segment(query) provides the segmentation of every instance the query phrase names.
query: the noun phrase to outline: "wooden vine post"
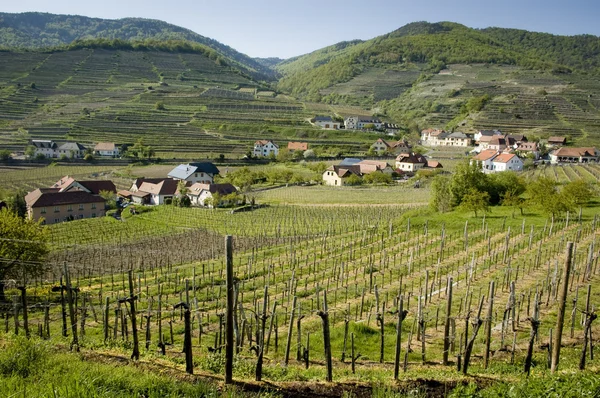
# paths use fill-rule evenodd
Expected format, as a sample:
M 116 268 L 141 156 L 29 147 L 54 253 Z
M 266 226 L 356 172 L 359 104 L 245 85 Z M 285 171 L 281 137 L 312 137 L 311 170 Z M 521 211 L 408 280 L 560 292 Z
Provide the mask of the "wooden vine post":
M 484 301 L 484 297 L 482 296 L 479 304 L 477 316 L 474 321 L 474 325 L 471 338 L 469 339 L 465 350 L 464 361 L 462 369 L 464 375 L 467 375 L 468 368 L 473 347 L 476 337 L 481 326 L 483 322 L 481 319 L 481 314 L 483 306 Z M 465 335 L 465 340 L 467 337 Z
M 184 346 L 183 351 L 185 355 L 186 365 L 186 373 L 193 374 L 193 361 L 192 348 L 191 325 L 191 312 L 188 303 L 184 302 L 180 302 L 174 306 L 174 310 L 181 307 L 184 309 Z
M 138 296 L 134 295 L 133 277 L 132 270 L 128 270 L 129 290 L 129 297 L 119 300 L 122 303 L 128 302 L 130 306 L 130 312 L 131 324 L 133 336 L 133 351 L 131 357 L 131 359 L 139 360 L 139 344 L 137 324 L 137 319 L 135 306 L 135 302 Z
M 485 345 L 484 364 L 484 368 L 487 369 L 489 364 L 490 351 L 491 339 L 492 321 L 493 315 L 493 304 L 494 298 L 495 280 L 491 280 L 489 286 L 488 305 L 486 317 L 485 332 Z
M 453 278 L 449 276 L 447 284 L 447 296 L 446 315 L 444 327 L 443 357 L 443 365 L 446 366 L 448 365 L 448 358 L 450 346 L 450 323 L 452 304 L 452 298 Z
M 554 338 L 551 362 L 551 372 L 553 373 L 557 370 L 560 356 L 560 352 L 564 322 L 565 310 L 568 291 L 570 274 L 572 262 L 573 248 L 573 242 L 567 242 L 566 256 L 562 280 L 563 284 L 560 293 L 560 297 L 558 303 L 558 307 L 556 328 Z
M 226 318 L 226 345 L 225 349 L 226 353 L 225 357 L 225 384 L 230 384 L 234 381 L 232 377 L 233 371 L 234 334 L 233 322 L 234 312 L 234 297 L 235 293 L 234 289 L 233 266 L 232 236 L 228 234 L 225 238 L 226 254 L 226 287 L 227 291 Z
M 287 366 L 289 362 L 289 355 L 291 347 L 292 333 L 294 324 L 294 320 L 295 310 L 297 303 L 297 296 L 293 297 L 291 312 L 290 310 L 290 317 L 288 333 L 284 359 L 284 364 Z
M 394 362 L 394 378 L 397 380 L 399 377 L 400 362 L 401 354 L 401 341 L 402 323 L 408 312 L 408 311 L 403 309 L 403 300 L 404 300 L 403 296 L 400 296 L 398 306 L 398 313 L 396 335 L 395 359 Z
M 532 362 L 533 350 L 535 341 L 540 323 L 539 318 L 539 293 L 536 293 L 534 304 L 533 312 L 533 316 L 527 319 L 531 322 L 531 329 L 529 342 L 528 347 L 527 355 L 525 361 L 524 367 L 524 371 L 529 377 Z
M 265 286 L 264 291 L 263 303 L 262 312 L 260 315 L 260 325 L 256 325 L 259 327 L 258 334 L 259 332 L 258 341 L 258 353 L 257 364 L 255 372 L 255 381 L 261 381 L 262 377 L 263 357 L 264 355 L 265 337 L 266 321 L 268 317 L 267 313 L 268 297 L 268 286 Z
M 28 322 L 27 301 L 26 294 L 26 288 L 25 286 L 21 286 L 17 288 L 21 291 L 21 304 L 23 316 L 23 324 L 26 336 L 28 339 L 30 336 L 30 334 Z
M 324 350 L 327 369 L 327 375 L 326 379 L 328 382 L 332 382 L 332 360 L 331 351 L 330 334 L 329 317 L 327 301 L 327 293 L 325 290 L 323 293 L 323 309 L 318 311 L 317 315 L 321 317 L 323 326 Z
M 72 335 L 72 341 L 70 347 L 71 351 L 75 347 L 76 351 L 79 352 L 79 348 L 77 332 L 77 321 L 75 313 L 73 295 L 73 289 L 71 285 L 70 275 L 69 275 L 67 263 L 65 261 L 64 265 L 65 283 L 66 285 L 67 297 L 69 308 L 69 315 L 71 327 Z

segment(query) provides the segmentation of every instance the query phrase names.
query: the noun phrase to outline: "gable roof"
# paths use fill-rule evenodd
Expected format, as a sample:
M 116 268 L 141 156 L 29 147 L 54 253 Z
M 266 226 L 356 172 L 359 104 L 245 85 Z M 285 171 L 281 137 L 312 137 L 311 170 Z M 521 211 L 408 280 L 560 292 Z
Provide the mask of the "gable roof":
M 132 187 L 134 186 L 138 188 L 136 189 L 139 189 L 143 183 L 147 182 L 153 184 L 157 184 L 164 180 L 164 178 L 142 178 L 144 177 L 135 179 L 133 183 L 132 182 Z
M 549 137 L 547 141 L 549 142 L 547 143 L 562 143 L 562 144 L 566 143 L 566 137 L 556 136 L 551 136 L 553 137 Z
M 344 178 L 349 176 L 353 174 L 358 176 L 362 176 L 361 169 L 359 165 L 334 165 L 329 167 L 326 171 L 334 171 L 340 178 Z
M 496 150 L 490 149 L 488 149 L 481 152 L 473 158 L 474 160 L 481 161 L 485 161 L 493 159 L 498 153 Z
M 400 163 L 419 164 L 427 164 L 427 162 L 426 158 L 422 155 L 413 152 L 411 153 L 405 153 L 399 154 L 396 158 L 396 162 Z
M 389 167 L 389 166 L 386 161 L 367 160 L 363 160 L 358 163 L 355 165 L 359 165 L 359 169 L 362 174 L 368 174 L 372 172 L 383 170 Z
M 334 120 L 329 116 L 316 116 L 313 118 L 313 122 L 333 122 Z
M 100 194 L 100 192 L 105 191 L 116 193 L 116 186 L 112 181 L 108 180 L 95 180 L 91 181 L 76 181 L 91 193 L 94 194 Z
M 290 150 L 299 150 L 304 151 L 308 149 L 308 143 L 304 142 L 288 142 L 288 147 L 286 147 Z
M 194 195 L 200 195 L 201 192 L 205 190 L 210 192 L 211 194 L 218 193 L 221 195 L 227 195 L 238 191 L 231 183 L 211 184 L 196 183 L 189 187 L 189 194 Z
M 268 140 L 257 140 L 254 145 L 257 146 L 264 146 L 270 143 L 277 148 L 278 148 L 278 145 L 273 142 L 274 141 Z
M 31 145 L 35 146 L 36 148 L 43 149 L 56 149 L 59 147 L 58 146 L 54 141 L 50 140 L 31 140 Z
M 168 173 L 168 177 L 184 180 L 188 178 L 193 174 L 198 172 L 202 172 L 214 175 L 219 174 L 219 170 L 215 165 L 210 162 L 199 162 L 197 163 L 181 164 L 176 167 Z
M 39 188 L 25 195 L 25 201 L 30 208 L 55 206 L 71 204 L 94 203 L 103 203 L 106 201 L 102 197 L 83 191 L 77 191 L 79 190 L 64 192 L 59 192 L 59 190 L 55 188 Z
M 109 142 L 100 142 L 96 144 L 94 148 L 95 151 L 113 151 L 117 148 L 116 147 L 115 143 Z
M 81 151 L 87 150 L 86 149 L 86 147 L 79 143 L 75 142 L 67 142 L 58 147 L 58 150 Z
M 552 152 L 552 154 L 556 156 L 567 157 L 597 157 L 597 149 L 594 147 L 562 147 Z
M 501 154 L 500 154 L 496 157 L 493 160 L 494 163 L 507 163 L 513 159 L 515 158 L 520 160 L 515 154 L 507 153 L 503 153 Z
M 168 178 L 167 178 L 158 183 L 144 182 L 139 187 L 139 191 L 144 192 L 150 193 L 156 195 L 175 195 L 176 191 L 177 191 L 178 181 Z

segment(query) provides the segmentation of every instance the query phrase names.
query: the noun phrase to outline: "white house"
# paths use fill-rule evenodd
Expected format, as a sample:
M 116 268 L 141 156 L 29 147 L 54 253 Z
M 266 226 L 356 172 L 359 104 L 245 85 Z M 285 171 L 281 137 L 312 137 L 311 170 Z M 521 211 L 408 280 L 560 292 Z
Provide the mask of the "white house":
M 279 151 L 279 147 L 274 143 L 270 140 L 260 140 L 255 142 L 254 146 L 253 155 L 256 157 L 267 157 L 271 155 L 277 156 Z
M 523 162 L 517 155 L 509 153 L 502 153 L 497 156 L 492 160 L 494 172 L 511 171 L 523 171 Z
M 426 129 L 421 132 L 421 144 L 429 146 L 443 146 L 464 147 L 469 147 L 472 143 L 472 139 L 467 135 L 461 132 L 448 133 L 443 130 L 433 129 Z
M 312 123 L 322 128 L 329 129 L 340 129 L 341 125 L 341 123 L 332 119 L 330 116 L 317 116 L 311 120 Z
M 83 158 L 85 154 L 86 147 L 76 142 L 67 142 L 58 147 L 58 148 L 55 152 L 58 157 L 65 156 L 68 158 Z
M 94 154 L 98 156 L 113 157 L 118 157 L 120 153 L 120 152 L 115 143 L 109 142 L 98 142 L 94 148 Z
M 178 181 L 170 178 L 164 179 L 137 179 L 133 184 L 130 190 L 133 203 L 143 204 L 156 205 L 164 204 L 167 199 L 172 199 L 177 192 Z
M 180 164 L 168 173 L 168 177 L 173 179 L 186 181 L 192 184 L 197 183 L 212 184 L 215 176 L 219 174 L 218 168 L 212 162 L 196 162 L 198 163 Z
M 388 142 L 380 137 L 376 142 L 372 144 L 370 148 L 374 151 L 380 154 L 384 153 L 389 152 L 397 154 L 404 153 L 410 151 L 411 147 L 406 140 L 400 140 L 396 142 Z
M 422 168 L 427 167 L 427 161 L 425 157 L 419 154 L 413 153 L 402 153 L 396 157 L 395 165 L 397 170 L 405 172 L 415 172 Z
M 196 183 L 189 187 L 187 195 L 190 199 L 192 205 L 201 206 L 207 206 L 211 207 L 214 205 L 207 200 L 214 198 L 212 197 L 218 193 L 221 198 L 227 195 L 238 192 L 232 184 L 227 183 L 219 184 L 210 184 Z M 219 204 L 223 204 L 223 200 L 221 200 Z
M 343 180 L 353 175 L 355 175 L 362 178 L 362 174 L 360 171 L 360 166 L 356 165 L 333 165 L 324 171 L 323 176 L 323 180 L 325 185 L 336 186 L 341 186 L 345 185 Z
M 53 158 L 57 157 L 56 152 L 58 145 L 54 141 L 50 140 L 31 140 L 31 145 L 35 147 L 35 156 L 42 155 L 48 158 Z
M 476 162 L 480 165 L 483 172 L 487 174 L 494 172 L 494 166 L 493 161 L 499 153 L 495 150 L 487 149 L 480 152 L 479 154 L 472 158 L 471 163 Z
M 345 129 L 361 130 L 371 126 L 375 129 L 380 129 L 385 125 L 381 120 L 374 118 L 362 117 L 356 116 L 352 116 L 345 119 Z

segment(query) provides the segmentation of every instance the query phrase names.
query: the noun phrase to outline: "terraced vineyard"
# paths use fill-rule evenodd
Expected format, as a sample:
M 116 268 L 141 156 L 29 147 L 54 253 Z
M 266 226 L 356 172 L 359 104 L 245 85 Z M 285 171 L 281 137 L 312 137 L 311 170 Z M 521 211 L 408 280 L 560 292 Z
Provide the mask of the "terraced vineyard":
M 296 100 L 267 91 L 265 86 L 251 80 L 230 67 L 222 66 L 201 54 L 152 51 L 124 51 L 104 49 L 84 49 L 49 53 L 36 52 L 28 53 L 1 52 L 0 59 L 4 69 L 0 73 L 0 147 L 22 152 L 29 139 L 75 140 L 88 145 L 103 141 L 132 144 L 141 138 L 155 149 L 157 157 L 218 157 L 221 153 L 231 157 L 241 157 L 258 138 L 282 139 L 280 144 L 306 136 L 318 131 L 306 121 L 316 114 Z M 332 136 L 325 139 L 315 134 L 310 143 L 317 145 L 329 145 L 333 141 L 355 151 L 369 139 L 360 137 L 349 140 Z M 256 95 L 259 88 L 269 95 Z M 271 128 L 268 138 L 263 134 Z

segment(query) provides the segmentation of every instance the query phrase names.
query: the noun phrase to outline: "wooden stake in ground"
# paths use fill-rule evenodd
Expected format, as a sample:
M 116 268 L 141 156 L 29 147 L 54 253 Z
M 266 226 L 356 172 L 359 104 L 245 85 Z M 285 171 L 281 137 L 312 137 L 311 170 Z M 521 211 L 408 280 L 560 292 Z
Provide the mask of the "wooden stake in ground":
M 531 322 L 531 330 L 530 337 L 526 359 L 525 360 L 524 371 L 529 377 L 532 360 L 533 350 L 535 340 L 537 335 L 540 322 L 538 318 L 539 310 L 539 295 L 537 292 L 535 298 L 533 316 L 527 319 Z
M 262 377 L 263 358 L 264 354 L 265 339 L 265 335 L 266 321 L 268 317 L 267 313 L 268 297 L 268 286 L 265 286 L 264 291 L 263 303 L 262 312 L 259 318 L 261 324 L 256 326 L 259 328 L 258 345 L 258 353 L 257 364 L 255 374 L 255 381 L 261 381 Z
M 324 350 L 325 357 L 327 369 L 327 375 L 326 379 L 328 382 L 332 382 L 332 362 L 331 349 L 330 334 L 329 317 L 327 301 L 327 295 L 325 290 L 323 293 L 323 310 L 318 311 L 317 314 L 321 317 L 323 326 Z
M 557 321 L 552 352 L 551 371 L 553 373 L 557 370 L 560 356 L 560 352 L 564 322 L 565 309 L 569 284 L 569 280 L 572 262 L 573 246 L 573 242 L 567 242 L 566 257 L 564 266 L 564 270 L 562 278 L 563 283 L 558 304 Z
M 173 307 L 176 309 L 182 307 L 184 310 L 184 346 L 183 351 L 185 355 L 186 363 L 186 372 L 189 374 L 193 374 L 193 361 L 192 348 L 191 325 L 191 312 L 188 303 L 184 302 L 180 302 Z
M 75 314 L 73 295 L 73 291 L 67 265 L 65 261 L 64 265 L 65 283 L 66 285 L 67 297 L 69 308 L 69 314 L 71 326 L 72 334 L 72 341 L 70 347 L 71 351 L 75 347 L 76 351 L 79 352 L 79 347 L 77 333 L 77 320 Z
M 484 358 L 484 368 L 488 369 L 487 368 L 489 363 L 489 358 L 491 339 L 492 319 L 493 313 L 493 302 L 495 282 L 493 279 L 490 283 L 488 301 L 488 306 L 486 318 L 485 335 L 486 333 L 485 342 L 486 346 Z
M 443 365 L 446 366 L 448 365 L 448 359 L 450 343 L 450 322 L 452 303 L 452 298 L 453 278 L 449 276 L 447 284 L 447 298 L 446 315 L 444 327 L 443 357 Z M 466 226 L 465 229 L 466 232 Z
M 408 312 L 408 311 L 403 309 L 403 300 L 404 300 L 403 296 L 400 296 L 399 301 L 398 307 L 397 330 L 395 355 L 394 370 L 394 377 L 396 380 L 399 378 L 399 374 L 401 351 L 401 341 L 402 323 Z
M 467 375 L 468 368 L 470 360 L 472 349 L 478 332 L 483 322 L 481 319 L 481 314 L 484 301 L 484 297 L 482 295 L 480 302 L 477 315 L 475 319 L 472 335 L 468 342 L 465 352 L 464 359 L 464 363 L 462 369 L 464 375 Z
M 284 364 L 287 366 L 289 362 L 289 355 L 291 347 L 292 331 L 293 331 L 294 321 L 295 310 L 297 303 L 297 296 L 293 297 L 291 312 L 290 310 L 290 320 L 288 332 L 287 341 L 284 358 Z
M 231 384 L 233 381 L 232 377 L 233 369 L 234 336 L 233 320 L 234 312 L 234 294 L 233 261 L 232 238 L 231 234 L 225 237 L 226 255 L 226 284 L 227 294 L 226 317 L 226 339 L 225 384 Z
M 591 334 L 591 329 L 592 323 L 597 317 L 597 313 L 596 315 L 593 309 L 591 312 L 585 312 L 586 319 L 585 323 L 584 332 L 584 339 L 582 351 L 580 359 L 579 368 L 580 370 L 584 370 L 585 368 L 587 350 L 588 342 L 588 338 Z M 591 346 L 591 340 L 590 343 Z
M 139 360 L 139 342 L 138 337 L 137 322 L 135 304 L 137 297 L 134 293 L 133 279 L 132 270 L 128 270 L 129 288 L 129 298 L 118 300 L 121 302 L 128 302 L 130 305 L 130 314 L 131 322 L 133 337 L 133 351 L 131 357 L 131 359 Z

